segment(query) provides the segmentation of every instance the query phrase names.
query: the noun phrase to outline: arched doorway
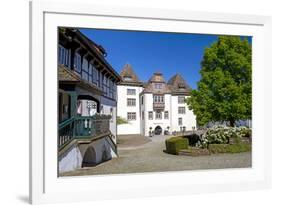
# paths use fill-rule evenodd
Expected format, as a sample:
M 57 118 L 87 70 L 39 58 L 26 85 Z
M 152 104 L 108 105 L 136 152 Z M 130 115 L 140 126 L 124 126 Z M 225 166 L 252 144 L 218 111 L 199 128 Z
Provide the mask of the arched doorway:
M 77 99 L 78 100 L 77 109 L 77 114 L 81 114 L 83 116 L 91 116 L 97 113 L 100 113 L 100 102 L 95 98 L 91 96 L 87 95 L 79 95 Z
M 86 151 L 83 158 L 82 163 L 82 167 L 89 167 L 97 165 L 96 157 L 96 153 L 95 149 L 91 146 L 89 146 Z
M 155 135 L 161 135 L 162 133 L 162 128 L 160 126 L 156 126 L 154 132 Z

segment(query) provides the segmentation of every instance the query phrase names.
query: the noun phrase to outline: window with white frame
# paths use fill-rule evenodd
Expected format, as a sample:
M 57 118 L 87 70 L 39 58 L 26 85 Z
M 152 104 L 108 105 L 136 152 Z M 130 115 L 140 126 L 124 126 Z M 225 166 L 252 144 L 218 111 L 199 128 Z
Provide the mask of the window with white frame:
M 155 83 L 154 85 L 155 89 L 162 89 L 162 83 Z
M 131 98 L 127 98 L 127 106 L 136 106 L 136 99 Z
M 178 125 L 181 126 L 182 124 L 182 118 L 178 118 Z
M 153 113 L 154 112 L 150 111 L 148 113 L 148 118 L 149 120 L 153 120 Z
M 127 89 L 127 95 L 136 95 L 136 89 Z
M 166 111 L 164 113 L 164 119 L 169 119 L 169 113 L 170 112 Z
M 141 105 L 145 104 L 144 103 L 144 96 L 141 96 Z
M 178 107 L 178 114 L 185 114 L 185 110 L 186 112 L 185 108 L 186 107 Z
M 155 114 L 155 119 L 162 119 L 162 112 L 160 111 L 156 111 Z
M 127 120 L 136 120 L 136 112 L 128 112 L 127 115 Z
M 153 102 L 156 103 L 163 103 L 164 101 L 164 96 L 162 95 L 154 95 L 153 98 Z
M 131 81 L 132 79 L 132 77 L 130 76 L 124 76 L 124 81 Z
M 178 104 L 184 104 L 185 102 L 185 97 L 183 96 L 178 96 Z
M 145 115 L 143 110 L 142 112 L 142 120 L 144 120 L 145 116 L 143 115 Z

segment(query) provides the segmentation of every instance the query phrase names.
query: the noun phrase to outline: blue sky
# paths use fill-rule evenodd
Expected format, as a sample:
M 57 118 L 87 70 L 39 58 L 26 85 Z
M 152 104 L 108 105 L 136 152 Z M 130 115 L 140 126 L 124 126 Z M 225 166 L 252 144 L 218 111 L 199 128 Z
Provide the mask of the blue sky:
M 214 35 L 196 34 L 162 33 L 164 32 L 148 32 L 132 31 L 110 30 L 86 29 L 79 29 L 82 33 L 95 42 L 103 46 L 107 52 L 107 61 L 120 73 L 121 70 L 126 63 L 131 64 L 137 75 L 142 81 L 146 81 L 151 77 L 154 72 L 162 72 L 166 81 L 168 80 L 177 73 L 181 74 L 187 82 L 193 89 L 198 88 L 196 84 L 200 79 L 200 63 L 203 57 L 204 49 L 216 41 L 218 36 Z

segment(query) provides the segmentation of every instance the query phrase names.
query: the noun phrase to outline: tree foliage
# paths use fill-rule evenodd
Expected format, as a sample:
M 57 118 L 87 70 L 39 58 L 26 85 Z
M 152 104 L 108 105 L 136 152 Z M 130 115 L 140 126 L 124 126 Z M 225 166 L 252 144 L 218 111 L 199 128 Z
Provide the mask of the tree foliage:
M 247 39 L 241 39 L 240 37 L 232 36 L 220 36 L 216 42 L 209 47 L 205 49 L 200 71 L 201 79 L 197 85 L 197 90 L 193 90 L 190 97 L 187 101 L 189 108 L 193 110 L 197 118 L 198 125 L 204 125 L 211 121 L 228 121 L 232 127 L 236 120 L 245 119 L 250 119 L 251 117 L 252 85 L 251 46 Z

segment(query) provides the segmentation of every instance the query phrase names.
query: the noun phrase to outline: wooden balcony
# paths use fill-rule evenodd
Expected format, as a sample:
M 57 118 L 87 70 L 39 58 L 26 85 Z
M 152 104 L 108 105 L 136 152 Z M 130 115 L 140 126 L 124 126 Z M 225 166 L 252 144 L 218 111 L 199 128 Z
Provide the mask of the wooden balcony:
M 77 139 L 89 139 L 100 135 L 104 133 L 110 133 L 109 122 L 111 118 L 111 116 L 107 115 L 98 115 L 94 116 L 77 116 L 69 119 L 61 123 L 60 123 L 59 127 L 58 146 L 59 150 L 61 149 L 71 142 L 72 140 Z
M 165 103 L 163 102 L 154 102 L 153 105 L 153 109 L 156 110 L 164 110 L 165 106 Z

